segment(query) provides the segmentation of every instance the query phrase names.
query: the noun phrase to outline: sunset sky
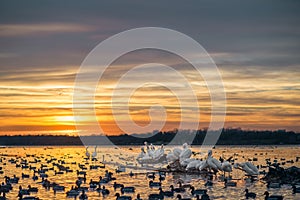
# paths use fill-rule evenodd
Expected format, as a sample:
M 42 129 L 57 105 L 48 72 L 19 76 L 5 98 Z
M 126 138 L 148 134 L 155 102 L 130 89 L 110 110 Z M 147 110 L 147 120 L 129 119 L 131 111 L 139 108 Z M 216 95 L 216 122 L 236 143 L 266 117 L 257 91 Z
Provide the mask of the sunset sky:
M 300 132 L 300 1 L 202 1 L 141 1 L 80 1 L 1 1 L 0 13 L 0 134 L 72 134 L 76 132 L 72 108 L 72 100 L 74 80 L 81 64 L 87 55 L 97 44 L 111 36 L 125 30 L 141 27 L 162 27 L 177 30 L 191 37 L 200 43 L 214 60 L 220 71 L 226 92 L 227 108 L 225 127 L 240 127 L 244 129 L 285 129 Z M 116 81 L 129 69 L 137 65 L 149 63 L 164 63 L 185 74 L 192 85 L 198 98 L 200 111 L 200 128 L 206 127 L 210 119 L 210 97 L 203 80 L 195 76 L 195 72 L 185 61 L 170 53 L 152 50 L 133 52 L 123 56 L 114 62 L 102 80 L 102 88 L 97 88 L 95 106 L 99 122 L 106 134 L 117 134 L 122 132 L 115 124 L 111 108 L 111 97 Z M 137 89 L 130 100 L 130 118 L 141 127 L 149 124 L 149 108 L 153 105 L 160 104 L 165 107 L 167 121 L 163 130 L 170 130 L 178 126 L 181 111 L 191 113 L 191 117 L 186 120 L 193 122 L 194 107 L 181 108 L 175 95 L 166 88 L 155 85 L 147 84 Z M 138 74 L 140 78 L 151 76 L 156 77 L 163 76 L 164 72 L 155 70 L 155 66 L 146 74 Z M 169 76 L 167 80 L 184 92 L 185 86 Z M 121 106 L 113 115 L 121 116 L 128 111 Z M 82 123 L 88 123 L 89 119 L 82 115 Z M 126 82 L 128 88 L 134 84 L 133 80 Z M 151 120 L 160 121 L 160 117 Z

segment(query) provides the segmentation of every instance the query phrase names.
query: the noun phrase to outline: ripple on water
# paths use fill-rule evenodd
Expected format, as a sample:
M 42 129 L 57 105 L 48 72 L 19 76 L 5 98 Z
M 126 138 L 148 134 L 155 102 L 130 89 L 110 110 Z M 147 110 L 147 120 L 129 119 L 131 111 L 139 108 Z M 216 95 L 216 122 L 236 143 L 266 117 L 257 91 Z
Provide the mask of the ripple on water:
M 52 167 L 52 163 L 47 164 L 47 160 L 54 158 L 66 161 L 65 166 L 68 166 L 75 171 L 71 173 L 65 173 L 61 175 L 55 175 L 54 171 L 46 172 L 49 176 L 48 180 L 67 187 L 65 192 L 58 192 L 54 194 L 53 190 L 47 190 L 43 188 L 41 184 L 37 184 L 42 180 L 34 181 L 31 179 L 20 179 L 19 183 L 13 185 L 14 189 L 7 195 L 8 199 L 16 199 L 19 184 L 24 188 L 30 185 L 39 189 L 38 193 L 32 195 L 45 200 L 52 199 L 62 200 L 66 199 L 66 193 L 75 183 L 77 176 L 78 163 L 83 164 L 87 162 L 83 159 L 86 151 L 84 147 L 53 147 L 49 148 L 41 147 L 12 147 L 0 149 L 2 161 L 0 164 L 3 168 L 4 174 L 0 174 L 0 180 L 4 182 L 4 176 L 11 176 L 15 175 L 21 177 L 22 172 L 28 174 L 32 177 L 33 172 L 28 169 L 15 168 L 15 165 L 7 162 L 10 158 L 22 158 L 32 162 L 36 157 L 26 157 L 26 154 L 33 154 L 41 160 L 41 163 L 31 163 L 29 164 L 38 168 L 42 163 Z M 214 151 L 214 157 L 219 158 L 221 155 L 227 158 L 235 154 L 235 158 L 237 162 L 243 162 L 248 159 L 257 158 L 259 160 L 254 162 L 256 165 L 265 164 L 265 158 L 271 158 L 271 160 L 284 158 L 287 160 L 295 160 L 295 156 L 299 156 L 299 146 L 283 146 L 279 147 L 267 146 L 259 146 L 238 147 L 218 146 Z M 264 199 L 263 194 L 266 189 L 265 182 L 259 181 L 254 184 L 245 183 L 242 171 L 234 170 L 232 174 L 233 178 L 237 179 L 237 187 L 229 188 L 224 188 L 224 184 L 217 179 L 213 180 L 215 186 L 207 188 L 209 196 L 213 199 L 245 199 L 244 192 L 245 188 L 248 188 L 250 192 L 255 192 L 257 195 L 257 199 Z M 145 171 L 140 171 L 132 170 L 135 174 L 132 178 L 127 174 L 131 171 L 127 169 L 127 173 L 113 174 L 117 178 L 116 182 L 124 184 L 126 186 L 134 186 L 137 192 L 131 196 L 135 197 L 138 192 L 144 200 L 151 193 L 158 193 L 158 188 L 149 188 L 148 185 L 149 180 L 146 176 Z M 130 151 L 127 146 L 121 150 L 107 147 L 99 147 L 97 149 L 99 160 L 102 160 L 103 154 L 107 161 L 135 164 L 134 158 L 132 154 L 136 156 L 139 151 L 140 147 L 131 147 Z M 180 179 L 195 186 L 195 188 L 204 188 L 205 181 L 199 175 L 177 174 L 168 174 L 162 185 L 163 190 L 168 190 L 171 184 L 176 185 L 176 182 Z M 289 185 L 285 185 L 278 189 L 269 189 L 270 194 L 280 194 L 284 196 L 284 199 L 300 199 L 300 194 L 293 195 Z M 87 183 L 82 186 L 88 186 L 90 179 L 98 180 L 100 176 L 104 176 L 106 169 L 107 169 L 114 172 L 116 166 L 107 166 L 105 169 L 90 170 L 88 166 L 87 175 Z M 120 190 L 113 191 L 113 181 L 105 186 L 110 190 L 110 195 L 104 198 L 95 191 L 91 190 L 87 192 L 89 200 L 98 199 L 115 199 L 114 194 Z M 300 167 L 300 162 L 292 164 L 288 163 L 284 166 L 286 167 L 293 165 Z M 89 164 L 99 164 L 99 162 L 88 161 Z M 189 190 L 182 196 L 190 196 Z M 194 147 L 193 151 L 199 151 L 199 148 Z M 205 154 L 195 156 L 204 158 Z M 94 151 L 92 146 L 89 151 Z M 77 164 L 70 164 L 75 161 Z M 122 151 L 126 149 L 125 153 Z M 3 156 L 5 154 L 8 156 Z

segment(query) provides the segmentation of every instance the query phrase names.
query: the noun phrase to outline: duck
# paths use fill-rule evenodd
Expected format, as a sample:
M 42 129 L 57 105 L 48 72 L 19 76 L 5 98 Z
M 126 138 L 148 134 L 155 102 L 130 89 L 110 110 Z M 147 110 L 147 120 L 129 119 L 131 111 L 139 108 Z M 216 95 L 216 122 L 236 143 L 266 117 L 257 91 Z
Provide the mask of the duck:
M 37 193 L 38 192 L 38 188 L 36 187 L 31 187 L 31 185 L 28 185 L 28 191 L 30 192 Z
M 131 171 L 130 170 L 129 176 L 132 177 L 134 176 L 134 173 Z
M 252 192 L 248 192 L 250 191 L 247 189 L 245 189 L 245 195 L 246 199 L 251 198 L 255 199 L 256 198 L 256 194 Z
M 191 193 L 193 196 L 196 195 L 202 195 L 207 193 L 207 189 L 197 189 L 195 190 L 194 186 L 192 186 L 190 187 Z
M 56 186 L 53 186 L 53 190 L 56 191 L 64 191 L 65 190 L 65 186 L 58 185 L 54 185 Z
M 208 179 L 204 185 L 204 186 L 208 187 L 212 187 L 213 186 L 213 182 L 209 180 Z
M 201 200 L 210 200 L 210 199 L 209 195 L 205 192 L 202 196 L 201 194 Z M 199 195 L 196 195 L 196 200 L 200 200 Z
M 105 196 L 109 195 L 110 191 L 109 190 L 105 188 L 105 187 L 104 185 L 101 191 L 102 195 Z
M 224 186 L 225 188 L 230 187 L 236 187 L 237 185 L 237 183 L 232 181 L 228 181 L 226 177 L 224 180 Z
M 19 194 L 24 195 L 30 195 L 30 191 L 27 189 L 22 189 L 21 185 L 19 188 Z
M 141 199 L 140 194 L 137 194 L 137 196 L 135 200 L 142 200 L 142 197 Z
M 106 178 L 102 178 L 102 176 L 100 176 L 99 179 L 99 184 L 105 184 L 109 182 L 110 181 Z
M 273 195 L 269 196 L 269 192 L 267 191 L 266 190 L 264 194 L 265 196 L 265 200 L 283 200 L 283 196 L 281 195 Z
M 86 195 L 84 190 L 83 190 L 81 195 L 79 197 L 80 200 L 87 200 L 88 198 L 88 196 Z
M 185 189 L 181 187 L 181 183 L 179 188 L 174 188 L 174 186 L 172 185 L 170 185 L 171 190 L 177 193 L 181 193 L 185 192 Z
M 281 186 L 281 184 L 277 182 L 268 182 L 267 185 L 268 188 L 280 188 Z
M 125 187 L 123 186 L 125 185 L 114 182 L 113 186 L 115 190 L 118 188 Z
M 116 196 L 116 200 L 132 200 L 132 197 L 130 196 L 121 196 L 119 195 L 121 194 L 117 193 L 114 195 Z
M 193 200 L 190 198 L 182 198 L 182 197 L 179 193 L 176 198 L 179 200 Z
M 151 194 L 148 196 L 148 200 L 164 200 L 164 196 L 161 194 Z
M 159 175 L 159 181 L 161 182 L 165 180 L 165 176 L 163 175 Z
M 154 181 L 155 177 L 155 173 L 153 171 L 152 173 L 147 175 L 147 176 L 149 179 L 153 179 Z
M 161 195 L 168 197 L 173 197 L 174 195 L 174 191 L 170 190 L 172 191 L 163 191 L 161 187 L 159 189 Z
M 0 200 L 7 200 L 5 191 L 3 194 L 3 195 L 4 196 L 0 196 Z M 1 195 L 1 192 L 0 194 Z
M 293 194 L 300 193 L 300 187 L 299 186 L 297 187 L 296 185 L 292 185 Z
M 161 182 L 153 182 L 152 180 L 150 181 L 149 182 L 149 186 L 150 188 L 155 187 L 161 187 Z
M 24 200 L 39 200 L 39 198 L 38 197 L 28 196 L 21 199 Z
M 122 194 L 125 193 L 134 193 L 135 191 L 135 187 L 130 186 L 128 187 L 124 187 L 124 184 L 121 188 L 121 192 Z
M 30 175 L 22 173 L 22 179 L 29 178 L 30 178 Z
M 67 197 L 76 197 L 80 194 L 78 190 L 72 189 L 66 193 Z

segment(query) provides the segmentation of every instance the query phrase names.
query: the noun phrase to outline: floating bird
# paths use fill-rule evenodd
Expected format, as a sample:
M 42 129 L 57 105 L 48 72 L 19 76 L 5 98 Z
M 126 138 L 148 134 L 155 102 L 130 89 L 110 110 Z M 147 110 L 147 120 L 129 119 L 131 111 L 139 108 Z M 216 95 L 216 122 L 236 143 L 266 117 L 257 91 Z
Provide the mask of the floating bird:
M 264 194 L 265 196 L 265 200 L 283 200 L 283 196 L 281 195 L 273 195 L 269 196 L 269 192 L 267 190 Z
M 90 154 L 88 150 L 88 147 L 86 147 L 86 152 L 85 153 L 88 160 L 90 158 Z
M 78 190 L 71 189 L 71 190 L 66 193 L 67 197 L 76 197 L 80 194 Z
M 87 200 L 88 198 L 88 196 L 86 195 L 84 190 L 83 190 L 81 195 L 79 197 L 80 200 Z
M 239 169 L 246 172 L 249 175 L 259 175 L 259 171 L 256 166 L 249 162 L 246 162 L 242 163 L 235 163 L 234 168 Z
M 252 192 L 248 192 L 250 191 L 247 189 L 245 189 L 245 195 L 246 199 L 251 198 L 255 199 L 256 198 L 256 194 Z
M 181 198 L 183 197 L 179 194 L 178 193 L 177 198 L 179 200 L 191 200 L 191 198 Z
M 121 186 L 121 191 L 122 195 L 124 193 L 134 193 L 135 192 L 135 188 L 131 186 L 127 187 L 125 187 L 123 186 L 125 185 Z
M 202 195 L 207 193 L 207 190 L 205 189 L 198 189 L 194 190 L 196 189 L 192 186 L 190 187 L 191 193 L 193 196 L 196 195 Z
M 292 185 L 293 194 L 300 193 L 300 187 L 296 187 L 296 185 Z
M 97 146 L 95 146 L 94 151 L 92 154 L 92 160 L 96 160 L 97 156 Z
M 101 191 L 102 195 L 105 196 L 109 195 L 110 191 L 109 190 L 105 188 L 105 187 L 104 185 Z
M 137 193 L 137 198 L 134 200 L 142 200 L 139 193 L 138 195 Z
M 158 189 L 160 190 L 160 194 L 167 197 L 173 197 L 174 195 L 174 191 L 170 190 L 172 191 L 163 191 L 161 187 Z
M 170 185 L 171 190 L 177 193 L 181 193 L 185 192 L 185 190 L 182 186 L 181 188 L 181 183 L 178 184 L 180 184 L 179 188 L 174 188 L 174 186 L 172 185 Z
M 218 170 L 222 170 L 221 166 L 221 162 L 216 159 L 212 157 L 212 150 L 209 150 L 208 152 L 208 156 L 206 161 L 209 168 L 212 169 L 213 169 L 213 171 L 217 172 Z
M 164 198 L 165 197 L 161 194 L 151 194 L 148 196 L 148 200 L 163 200 Z
M 228 181 L 226 177 L 224 180 L 224 186 L 225 188 L 230 187 L 236 187 L 237 185 L 237 183 L 233 181 Z
M 129 196 L 121 196 L 119 195 L 121 194 L 117 193 L 114 195 L 116 196 L 116 200 L 131 200 L 133 199 Z
M 123 184 L 119 184 L 115 182 L 114 182 L 113 186 L 115 190 L 118 188 L 124 187 L 124 185 Z
M 155 187 L 161 187 L 161 182 L 153 182 L 152 180 L 150 181 L 149 182 L 149 186 L 150 188 Z

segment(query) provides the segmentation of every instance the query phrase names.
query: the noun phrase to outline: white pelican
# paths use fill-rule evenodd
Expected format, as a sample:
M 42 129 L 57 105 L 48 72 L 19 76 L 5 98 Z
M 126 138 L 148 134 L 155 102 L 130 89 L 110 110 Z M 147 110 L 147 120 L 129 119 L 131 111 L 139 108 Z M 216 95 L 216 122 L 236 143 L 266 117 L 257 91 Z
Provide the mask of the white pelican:
M 235 163 L 234 168 L 239 169 L 246 172 L 248 174 L 253 176 L 254 175 L 258 175 L 259 173 L 259 172 L 256 166 L 255 167 L 252 163 L 248 162 L 243 162 L 245 163 Z
M 228 172 L 229 176 L 231 171 L 232 173 L 232 165 L 229 163 L 231 162 L 225 161 L 221 163 L 221 168 L 224 173 L 224 177 L 225 177 L 225 173 Z
M 210 168 L 214 170 L 215 171 L 222 170 L 220 161 L 219 161 L 216 159 L 212 157 L 212 150 L 209 150 L 208 153 L 207 163 L 209 167 Z
M 155 151 L 155 147 L 151 142 L 150 147 L 153 152 Z
M 94 151 L 92 154 L 92 159 L 95 159 L 97 156 L 97 146 L 95 146 Z
M 179 158 L 179 157 L 182 151 L 182 149 L 178 148 L 174 148 L 173 150 L 173 154 L 176 158 L 177 157 L 178 160 Z
M 168 162 L 173 162 L 177 160 L 179 158 L 177 157 L 171 152 L 169 153 L 168 153 L 166 157 Z
M 145 149 L 144 151 L 144 147 L 141 147 L 141 152 L 137 157 L 137 159 L 139 159 L 143 158 L 146 154 Z
M 186 167 L 189 163 L 196 160 L 197 159 L 192 158 L 188 158 L 186 159 L 182 159 L 180 160 L 180 164 L 182 167 Z
M 186 170 L 193 169 L 198 169 L 203 163 L 203 161 L 199 160 L 195 160 L 193 161 L 192 161 L 187 165 Z
M 153 149 L 152 145 L 153 147 L 152 143 L 149 148 L 149 145 L 147 145 L 147 152 L 149 157 L 153 157 L 154 152 Z
M 180 160 L 184 160 L 190 158 L 192 154 L 192 151 L 188 148 L 188 144 L 186 143 L 183 144 L 183 149 L 179 156 Z
M 203 161 L 202 162 L 198 168 L 200 171 L 201 171 L 209 167 L 207 161 L 207 160 Z
M 161 147 L 162 148 L 160 148 L 155 151 L 154 151 L 153 155 L 153 159 L 158 160 L 164 155 L 164 146 L 162 143 Z
M 86 152 L 85 153 L 87 158 L 89 159 L 90 158 L 90 154 L 88 150 L 88 147 L 86 147 Z

